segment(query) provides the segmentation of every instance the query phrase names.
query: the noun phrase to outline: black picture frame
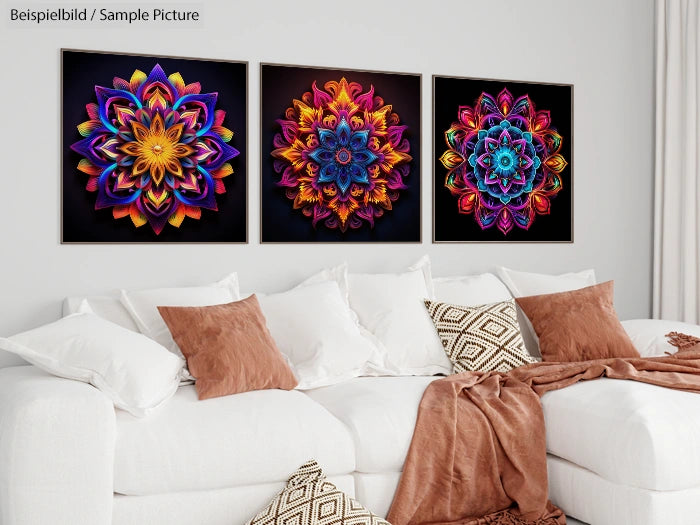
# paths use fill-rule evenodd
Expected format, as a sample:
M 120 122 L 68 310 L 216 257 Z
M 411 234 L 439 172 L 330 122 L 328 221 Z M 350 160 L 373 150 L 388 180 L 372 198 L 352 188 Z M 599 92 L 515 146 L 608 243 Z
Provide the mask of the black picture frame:
M 569 84 L 499 80 L 437 75 L 433 75 L 433 243 L 561 242 L 570 243 L 574 241 L 573 176 L 574 85 Z M 499 223 L 500 215 L 493 219 L 493 214 L 501 205 L 491 193 L 478 189 L 478 181 L 489 171 L 477 163 L 477 170 L 470 165 L 470 158 L 476 148 L 480 148 L 477 129 L 489 129 L 498 124 L 498 118 L 494 116 L 492 105 L 498 110 L 499 99 L 507 103 L 508 96 L 498 97 L 504 90 L 508 91 L 513 108 L 516 102 L 531 106 L 532 111 L 524 107 L 507 111 L 503 118 L 515 112 L 535 117 L 542 111 L 548 111 L 549 121 L 545 129 L 538 128 L 536 139 L 547 135 L 544 140 L 552 140 L 552 129 L 562 138 L 560 147 L 541 147 L 539 172 L 551 171 L 546 162 L 551 163 L 558 171 L 553 175 L 559 179 L 560 189 L 554 192 L 550 188 L 554 183 L 541 173 L 535 174 L 534 187 L 523 207 L 510 214 L 510 222 Z M 483 210 L 483 222 L 493 220 L 484 227 L 476 218 L 478 208 Z M 453 145 L 449 144 L 446 132 L 453 128 Z M 497 194 L 512 181 L 505 180 L 505 185 L 499 185 L 493 193 Z M 465 126 L 460 117 L 467 123 L 472 118 L 485 120 Z M 522 227 L 530 215 L 535 215 L 528 227 Z M 529 103 L 522 102 L 521 96 L 529 96 Z M 539 125 L 547 123 L 543 113 Z M 466 108 L 465 117 L 461 117 L 461 108 Z M 515 118 L 515 122 L 521 127 L 522 120 Z M 516 203 L 514 207 L 524 204 L 522 199 Z M 483 208 L 478 205 L 483 198 Z M 509 190 L 516 195 L 517 190 Z M 504 200 L 511 196 L 506 194 Z
M 421 243 L 421 78 L 420 74 L 263 63 L 261 69 L 261 243 Z M 380 216 L 368 220 L 355 213 L 355 227 L 347 226 L 353 215 L 343 225 L 338 213 L 323 201 L 317 210 L 314 206 L 301 203 L 295 208 L 295 193 L 301 184 L 296 179 L 284 186 L 280 184 L 286 165 L 272 154 L 285 139 L 280 121 L 289 122 L 299 118 L 295 113 L 296 102 L 305 99 L 314 105 L 314 93 L 321 93 L 316 101 L 327 100 L 332 90 L 338 88 L 343 78 L 352 86 L 353 96 L 373 104 L 372 108 L 391 106 L 386 118 L 394 125 L 403 127 L 399 143 L 407 148 L 411 159 L 402 163 L 407 174 L 402 179 L 405 187 L 392 191 L 391 210 L 382 208 Z M 330 185 L 329 192 L 351 191 L 349 186 L 339 189 Z M 309 140 L 310 134 L 306 133 L 303 140 Z M 317 220 L 324 213 L 330 214 Z M 330 218 L 331 228 L 326 221 Z
M 240 61 L 69 49 L 61 49 L 62 153 L 61 198 L 61 244 L 102 243 L 248 243 L 248 62 Z M 116 83 L 125 91 L 134 71 L 139 70 L 151 79 L 157 65 L 161 68 L 165 77 L 179 72 L 188 94 L 214 96 L 211 107 L 198 98 L 189 97 L 190 107 L 180 100 L 179 113 L 191 108 L 200 109 L 199 116 L 210 110 L 213 119 L 209 131 L 188 143 L 200 153 L 187 153 L 186 158 L 201 154 L 200 143 L 215 151 L 207 158 L 219 161 L 196 161 L 191 171 L 183 168 L 186 179 L 165 169 L 162 179 L 151 163 L 147 172 L 151 185 L 140 180 L 131 187 L 142 196 L 151 188 L 155 197 L 142 206 L 152 206 L 139 216 L 139 207 L 124 204 L 126 190 L 121 188 L 117 198 L 112 198 L 107 173 L 101 180 L 99 174 L 108 168 L 97 166 L 79 169 L 80 162 L 91 162 L 77 150 L 87 150 L 86 146 L 73 146 L 88 137 L 81 136 L 78 126 L 92 120 L 86 105 L 98 103 L 96 85 L 111 91 Z M 124 188 L 138 178 L 117 160 L 113 174 L 123 168 Z M 95 144 L 107 142 L 109 133 L 118 134 L 110 129 L 99 137 L 95 134 Z M 162 91 L 174 99 L 176 92 L 164 85 L 170 80 L 162 80 Z M 120 129 L 123 125 L 110 114 L 106 119 Z M 231 174 L 222 177 L 225 163 L 233 169 Z M 138 108 L 137 104 L 129 99 L 122 106 Z M 169 176 L 176 181 L 163 192 Z M 97 124 L 84 124 L 85 131 L 96 128 Z M 122 154 L 123 140 L 113 150 Z M 217 128 L 218 140 L 209 139 Z M 225 140 L 228 131 L 234 132 L 229 140 Z M 201 92 L 188 86 L 196 83 Z M 166 105 L 175 103 L 169 97 Z M 169 129 L 173 121 L 164 124 Z M 193 126 L 202 126 L 198 120 Z M 130 219 L 133 212 L 137 220 Z

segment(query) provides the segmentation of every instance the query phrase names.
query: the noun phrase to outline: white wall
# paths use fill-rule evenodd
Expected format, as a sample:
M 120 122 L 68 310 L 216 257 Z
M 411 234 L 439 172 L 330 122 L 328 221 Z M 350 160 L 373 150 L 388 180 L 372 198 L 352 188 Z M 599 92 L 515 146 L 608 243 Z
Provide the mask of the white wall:
M 1 69 L 0 128 L 2 135 L 0 175 L 0 334 L 6 335 L 59 317 L 61 299 L 68 294 L 90 294 L 115 288 L 207 283 L 236 268 L 246 289 L 272 290 L 283 287 L 319 268 L 347 259 L 355 271 L 400 270 L 426 252 L 431 255 L 436 275 L 481 272 L 500 264 L 526 270 L 557 273 L 594 266 L 601 280 L 615 279 L 620 317 L 648 316 L 650 309 L 653 133 L 653 0 L 466 0 L 420 1 L 356 0 L 352 2 L 266 0 L 221 2 L 203 1 L 205 22 L 195 29 L 175 30 L 156 26 L 107 28 L 17 28 L 4 21 L 0 34 Z M 60 146 L 59 53 L 60 47 L 250 60 L 249 199 L 250 245 L 59 245 Z M 423 245 L 259 245 L 259 61 L 416 72 L 423 73 Z M 431 245 L 431 74 L 575 83 L 575 242 L 571 244 Z

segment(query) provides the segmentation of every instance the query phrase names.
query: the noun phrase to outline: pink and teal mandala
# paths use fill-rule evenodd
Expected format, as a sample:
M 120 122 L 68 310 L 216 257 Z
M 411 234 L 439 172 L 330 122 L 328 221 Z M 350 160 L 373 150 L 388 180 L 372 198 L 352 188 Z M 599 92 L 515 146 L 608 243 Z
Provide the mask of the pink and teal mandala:
M 129 217 L 135 227 L 149 226 L 158 236 L 168 224 L 179 229 L 186 217 L 200 220 L 203 209 L 217 211 L 216 194 L 226 193 L 223 179 L 234 172 L 230 160 L 239 155 L 239 151 L 229 145 L 234 133 L 223 125 L 227 113 L 216 108 L 218 93 L 202 93 L 199 82 L 187 84 L 179 73 L 166 74 L 157 63 L 148 75 L 136 69 L 130 79 L 114 78 L 113 87 L 95 86 L 96 101 L 85 105 L 89 119 L 78 126 L 78 131 L 84 138 L 71 145 L 71 149 L 83 157 L 78 164 L 78 170 L 88 175 L 86 190 L 96 193 L 95 210 L 111 208 L 114 219 Z
M 495 97 L 484 91 L 473 106 L 459 106 L 457 119 L 445 133 L 447 149 L 439 160 L 448 171 L 444 186 L 456 197 L 459 214 L 472 214 L 483 231 L 495 227 L 505 236 L 515 227 L 526 230 L 531 227 L 537 215 L 548 215 L 551 210 L 551 200 L 563 187 L 561 173 L 568 164 L 561 152 L 563 139 L 552 125 L 550 111 L 536 109 L 534 103 L 526 94 L 515 99 L 506 88 Z

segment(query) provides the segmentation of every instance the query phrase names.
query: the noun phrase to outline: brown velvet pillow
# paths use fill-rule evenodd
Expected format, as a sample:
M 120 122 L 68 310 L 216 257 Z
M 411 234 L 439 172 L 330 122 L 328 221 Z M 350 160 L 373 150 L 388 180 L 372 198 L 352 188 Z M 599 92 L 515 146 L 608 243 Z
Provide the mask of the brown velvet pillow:
M 255 390 L 270 389 L 292 390 L 298 383 L 288 364 L 278 349 L 268 329 L 256 295 L 243 300 L 226 304 L 200 307 L 182 307 L 158 306 L 159 311 L 186 360 L 190 372 L 196 380 L 195 385 L 199 399 L 204 399 Z
M 639 357 L 639 354 L 620 322 L 613 306 L 613 280 L 596 285 L 567 292 L 516 298 L 517 302 L 531 322 L 538 337 L 543 361 L 554 362 L 569 362 L 620 357 Z

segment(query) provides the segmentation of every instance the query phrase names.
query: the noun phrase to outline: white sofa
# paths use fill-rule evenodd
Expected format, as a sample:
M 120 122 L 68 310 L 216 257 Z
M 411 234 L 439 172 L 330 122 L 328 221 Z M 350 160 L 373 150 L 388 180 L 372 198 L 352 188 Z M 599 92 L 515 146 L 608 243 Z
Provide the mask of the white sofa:
M 334 483 L 381 516 L 388 511 L 413 431 L 418 404 L 426 386 L 437 377 L 366 377 L 306 392 L 267 390 L 198 401 L 193 385 L 182 387 L 168 404 L 149 417 L 140 419 L 115 408 L 97 389 L 83 383 L 53 377 L 30 365 L 0 369 L 0 525 L 127 525 L 244 524 L 282 487 L 289 474 L 310 457 L 318 460 Z M 595 525 L 697 525 L 696 503 L 700 498 L 700 396 L 627 381 L 601 379 L 546 394 L 543 400 L 547 430 L 551 498 L 570 515 Z
M 412 435 L 419 403 L 426 386 L 439 376 L 361 377 L 329 386 L 303 391 L 264 390 L 199 401 L 193 386 L 181 386 L 173 398 L 145 419 L 115 408 L 107 397 L 89 384 L 55 377 L 32 366 L 12 366 L 0 350 L 0 355 L 0 408 L 0 525 L 242 525 L 259 511 L 283 487 L 289 475 L 308 459 L 317 459 L 332 482 L 383 517 L 391 504 Z M 569 515 L 594 525 L 698 525 L 696 502 L 700 500 L 700 395 L 633 382 L 600 379 L 546 394 L 542 399 L 546 423 L 550 498 Z M 662 335 L 673 330 L 700 335 L 700 327 L 659 321 L 629 321 L 623 323 L 643 357 L 672 350 Z M 138 329 L 117 298 L 104 296 L 89 299 L 95 312 L 133 331 Z M 444 288 L 437 295 L 453 293 L 455 302 L 466 294 L 453 279 L 435 279 Z M 75 311 L 75 299 L 66 300 L 64 313 Z

